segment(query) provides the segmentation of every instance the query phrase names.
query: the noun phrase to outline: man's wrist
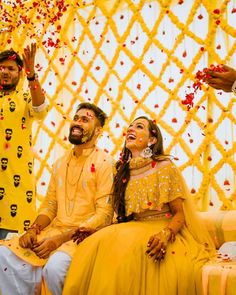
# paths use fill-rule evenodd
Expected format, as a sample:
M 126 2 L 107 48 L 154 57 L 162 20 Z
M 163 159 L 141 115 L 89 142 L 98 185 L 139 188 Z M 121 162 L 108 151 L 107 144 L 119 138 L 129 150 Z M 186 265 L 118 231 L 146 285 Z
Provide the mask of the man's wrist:
M 31 230 L 34 230 L 37 235 L 40 234 L 41 230 L 41 226 L 38 224 L 34 224 L 29 228 L 28 228 L 27 232 Z
M 38 76 L 35 72 L 33 75 L 29 75 L 29 77 L 27 74 L 27 80 L 30 81 L 35 81 L 38 77 Z

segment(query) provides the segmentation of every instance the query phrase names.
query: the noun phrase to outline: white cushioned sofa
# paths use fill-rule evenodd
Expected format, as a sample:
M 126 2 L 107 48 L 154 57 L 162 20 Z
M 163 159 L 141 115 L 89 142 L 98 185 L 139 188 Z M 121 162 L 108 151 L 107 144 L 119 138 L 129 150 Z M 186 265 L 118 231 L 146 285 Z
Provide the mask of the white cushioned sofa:
M 224 249 L 223 254 L 219 255 L 216 261 L 206 264 L 203 268 L 202 277 L 203 279 L 204 295 L 236 295 L 236 210 L 231 210 L 229 211 L 201 212 L 200 215 L 206 225 L 209 232 L 214 241 L 215 245 L 217 249 Z M 230 242 L 232 243 L 223 244 L 226 242 Z M 233 250 L 233 254 L 231 253 L 230 249 Z M 227 255 L 227 248 L 229 252 Z M 229 248 L 227 245 L 229 244 Z

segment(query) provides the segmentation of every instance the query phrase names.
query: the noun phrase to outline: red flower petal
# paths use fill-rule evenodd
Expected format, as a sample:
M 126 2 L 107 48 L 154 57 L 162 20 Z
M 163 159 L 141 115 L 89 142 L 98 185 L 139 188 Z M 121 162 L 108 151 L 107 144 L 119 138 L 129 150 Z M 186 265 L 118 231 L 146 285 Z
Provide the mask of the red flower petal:
M 215 14 L 220 14 L 220 9 L 216 9 L 212 12 Z
M 172 214 L 168 212 L 168 213 L 165 214 L 166 219 L 167 218 L 171 218 L 172 216 Z
M 229 179 L 228 181 L 227 178 L 224 182 L 224 185 L 230 185 Z
M 151 166 L 152 164 L 152 168 L 154 168 L 155 167 L 157 163 L 154 161 L 152 161 Z
M 90 169 L 93 174 L 95 171 L 95 166 L 92 162 L 91 168 Z

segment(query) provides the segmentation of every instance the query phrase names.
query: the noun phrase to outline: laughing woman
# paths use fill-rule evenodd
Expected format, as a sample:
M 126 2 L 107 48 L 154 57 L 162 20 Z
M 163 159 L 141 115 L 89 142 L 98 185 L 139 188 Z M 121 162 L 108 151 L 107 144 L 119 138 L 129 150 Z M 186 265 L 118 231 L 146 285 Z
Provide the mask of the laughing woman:
M 79 244 L 68 273 L 63 293 L 65 295 L 105 295 L 174 295 L 178 294 L 185 295 L 201 294 L 201 268 L 215 253 L 213 243 L 199 220 L 191 202 L 190 197 L 183 179 L 179 171 L 169 158 L 164 155 L 161 131 L 153 121 L 145 117 L 139 117 L 132 122 L 127 131 L 126 140 L 121 159 L 117 162 L 117 172 L 114 183 L 113 194 L 113 202 L 118 222 L 99 231 Z

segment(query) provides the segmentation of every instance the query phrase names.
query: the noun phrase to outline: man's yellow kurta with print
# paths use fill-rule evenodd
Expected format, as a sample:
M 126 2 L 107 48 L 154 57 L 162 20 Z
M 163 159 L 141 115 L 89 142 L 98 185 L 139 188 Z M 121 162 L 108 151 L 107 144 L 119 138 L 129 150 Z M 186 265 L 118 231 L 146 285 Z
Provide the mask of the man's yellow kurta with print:
M 55 236 L 69 230 L 79 227 L 90 227 L 98 229 L 110 224 L 113 216 L 113 212 L 111 202 L 111 191 L 113 180 L 112 159 L 107 153 L 96 148 L 84 150 L 82 155 L 77 158 L 71 151 L 57 161 L 54 166 L 47 194 L 39 210 L 38 214 L 43 214 L 48 216 L 52 222 L 49 226 L 42 231 L 38 237 L 38 241 L 44 238 Z M 8 247 L 19 257 L 29 263 L 36 266 L 44 265 L 47 260 L 38 258 L 32 250 L 20 248 L 18 238 L 7 241 L 3 241 L 2 244 Z M 56 250 L 63 251 L 72 256 L 77 246 L 72 240 L 63 244 Z
M 1 140 L 0 145 L 0 228 L 10 230 L 14 230 L 22 232 L 28 228 L 35 218 L 36 207 L 35 192 L 35 183 L 33 171 L 33 165 L 32 138 L 31 132 L 34 119 L 43 119 L 48 111 L 45 109 L 41 112 L 34 111 L 32 107 L 32 101 L 29 93 L 18 90 L 6 95 L 0 95 L 0 136 Z

